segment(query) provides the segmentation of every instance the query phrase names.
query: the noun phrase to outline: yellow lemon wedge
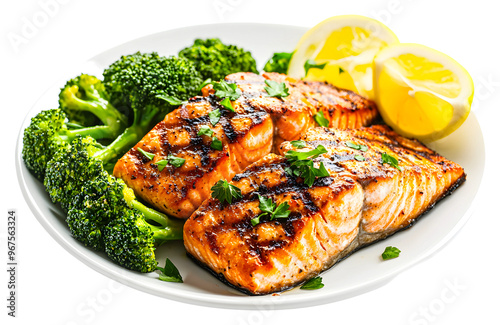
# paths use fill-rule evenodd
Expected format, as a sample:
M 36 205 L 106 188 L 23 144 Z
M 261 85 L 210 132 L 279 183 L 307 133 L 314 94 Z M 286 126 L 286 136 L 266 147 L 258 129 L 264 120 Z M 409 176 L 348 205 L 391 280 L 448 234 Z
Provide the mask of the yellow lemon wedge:
M 419 44 L 394 44 L 380 51 L 374 59 L 374 83 L 375 100 L 384 121 L 397 132 L 404 136 L 418 139 L 425 142 L 432 141 L 445 137 L 457 129 L 466 119 L 470 111 L 474 90 L 473 82 L 468 72 L 458 63 L 450 57 L 438 51 Z
M 338 87 L 354 91 L 363 96 L 373 99 L 373 58 L 381 49 L 391 44 L 398 43 L 398 38 L 390 29 L 378 21 L 367 17 L 354 15 L 333 16 L 321 22 L 306 32 L 299 41 L 296 47 L 287 72 L 290 76 L 300 79 L 320 81 L 326 81 Z

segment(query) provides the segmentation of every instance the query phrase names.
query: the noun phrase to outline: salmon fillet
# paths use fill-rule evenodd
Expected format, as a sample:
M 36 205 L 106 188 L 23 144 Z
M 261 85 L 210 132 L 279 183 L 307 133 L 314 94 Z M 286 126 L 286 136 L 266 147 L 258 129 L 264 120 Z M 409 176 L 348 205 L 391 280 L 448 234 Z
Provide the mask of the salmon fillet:
M 446 195 L 450 193 L 466 179 L 463 168 L 439 155 L 418 142 L 401 137 L 385 126 L 373 126 L 354 130 L 346 130 L 319 128 L 310 129 L 300 138 L 305 141 L 305 148 L 297 149 L 289 142 L 284 142 L 279 148 L 280 155 L 271 154 L 254 163 L 242 172 L 234 176 L 231 183 L 241 189 L 243 198 L 231 204 L 221 204 L 215 197 L 205 201 L 184 224 L 184 244 L 189 255 L 206 268 L 232 286 L 248 294 L 259 295 L 282 291 L 295 286 L 319 274 L 358 249 L 388 236 L 411 225 L 420 216 Z M 316 167 L 322 162 L 330 175 L 316 179 L 310 188 L 301 178 L 287 173 L 290 163 L 283 155 L 290 150 L 297 151 L 307 151 L 317 148 L 321 144 L 328 152 L 314 159 Z M 286 219 L 267 220 L 253 226 L 251 220 L 263 212 L 259 208 L 259 195 L 272 199 L 277 205 L 288 201 L 290 214 Z M 397 159 L 397 165 L 384 162 L 384 154 Z
M 210 196 L 210 189 L 219 179 L 229 179 L 252 163 L 272 152 L 276 152 L 283 141 L 296 139 L 308 129 L 317 126 L 313 116 L 322 110 L 332 126 L 343 128 L 367 125 L 377 117 L 377 111 L 374 103 L 349 91 L 339 89 L 323 82 L 312 82 L 298 81 L 278 73 L 267 73 L 261 76 L 253 73 L 236 73 L 226 77 L 227 83 L 235 83 L 242 93 L 241 97 L 232 102 L 235 112 L 231 112 L 220 105 L 211 85 L 205 87 L 202 91 L 204 97 L 196 97 L 169 114 L 144 137 L 141 141 L 118 161 L 114 168 L 114 175 L 122 179 L 141 198 L 157 209 L 175 217 L 186 219 Z M 289 90 L 290 95 L 284 98 L 267 97 L 265 80 L 285 82 Z M 202 126 L 207 126 L 214 130 L 214 134 L 223 144 L 223 150 L 215 150 L 211 148 L 211 138 L 205 135 L 197 136 L 198 132 Z M 156 162 L 166 159 L 170 155 L 186 159 L 184 165 L 178 168 L 168 165 L 160 172 Z M 218 108 L 222 113 L 221 121 L 214 126 L 210 124 L 209 113 Z M 155 154 L 154 160 L 150 161 L 137 149 Z
M 237 113 L 221 109 L 221 117 L 216 126 L 211 125 L 208 114 L 220 106 L 214 96 L 195 98 L 169 114 L 159 123 L 135 146 L 118 161 L 113 172 L 115 176 L 123 179 L 135 192 L 141 198 L 159 210 L 180 218 L 188 218 L 195 209 L 210 196 L 210 188 L 220 179 L 229 179 L 245 167 L 269 153 L 273 143 L 273 125 L 269 114 L 264 111 L 258 111 L 240 106 L 235 107 Z M 214 132 L 214 136 L 222 142 L 222 151 L 211 147 L 211 136 L 197 134 L 203 126 L 209 126 Z M 168 159 L 169 155 L 184 159 L 184 163 L 180 168 L 168 164 L 161 172 L 158 168 L 157 162 Z M 154 154 L 154 160 L 147 159 L 138 149 Z

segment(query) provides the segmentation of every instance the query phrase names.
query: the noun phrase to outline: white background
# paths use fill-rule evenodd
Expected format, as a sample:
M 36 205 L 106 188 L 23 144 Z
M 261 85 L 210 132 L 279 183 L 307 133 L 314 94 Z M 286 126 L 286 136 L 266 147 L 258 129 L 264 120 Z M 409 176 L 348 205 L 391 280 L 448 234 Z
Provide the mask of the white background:
M 279 323 L 376 324 L 498 324 L 500 273 L 497 235 L 500 224 L 500 214 L 498 209 L 500 174 L 497 169 L 499 144 L 500 40 L 499 10 L 488 0 L 465 1 L 449 0 L 303 1 L 246 1 L 242 0 L 154 1 L 40 0 L 4 1 L 0 3 L 0 85 L 2 157 L 1 215 L 6 216 L 7 209 L 16 208 L 19 216 L 18 259 L 18 318 L 7 317 L 6 235 L 6 220 L 2 218 L 0 244 L 0 323 L 17 324 L 151 324 L 275 324 Z M 160 31 L 197 24 L 232 22 L 257 22 L 289 24 L 310 27 L 326 18 L 339 14 L 360 14 L 379 19 L 391 28 L 403 42 L 421 43 L 446 53 L 461 63 L 473 76 L 476 92 L 473 108 L 483 130 L 487 153 L 485 174 L 472 217 L 455 238 L 436 254 L 401 274 L 381 288 L 347 300 L 315 307 L 292 310 L 225 310 L 180 303 L 150 295 L 122 285 L 99 274 L 70 255 L 49 236 L 37 221 L 25 203 L 18 185 L 14 164 L 15 142 L 25 115 L 36 100 L 66 71 L 107 49 L 136 38 Z M 30 29 L 25 26 L 37 21 L 38 27 Z

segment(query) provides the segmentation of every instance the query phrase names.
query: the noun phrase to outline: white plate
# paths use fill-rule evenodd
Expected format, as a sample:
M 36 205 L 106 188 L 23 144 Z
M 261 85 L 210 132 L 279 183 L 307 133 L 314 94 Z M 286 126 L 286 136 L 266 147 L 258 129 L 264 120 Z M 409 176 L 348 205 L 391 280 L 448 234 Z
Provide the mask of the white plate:
M 122 55 L 140 51 L 156 51 L 163 55 L 175 54 L 182 48 L 190 45 L 195 38 L 219 37 L 223 41 L 241 46 L 251 51 L 261 67 L 273 52 L 291 51 L 306 29 L 301 27 L 263 24 L 214 24 L 179 29 L 158 33 L 129 42 L 100 54 L 61 78 L 61 82 L 49 89 L 33 107 L 23 124 L 18 140 L 16 156 L 17 175 L 25 198 L 33 213 L 50 235 L 74 256 L 97 271 L 121 283 L 152 294 L 179 301 L 208 306 L 245 309 L 294 308 L 317 305 L 345 299 L 368 291 L 387 283 L 397 274 L 434 253 L 453 237 L 464 224 L 472 212 L 472 203 L 480 185 L 484 167 L 484 144 L 481 130 L 476 118 L 472 113 L 462 127 L 450 136 L 430 146 L 446 157 L 462 165 L 468 175 L 467 180 L 454 194 L 441 202 L 412 227 L 376 244 L 361 250 L 322 274 L 324 288 L 312 291 L 295 289 L 276 295 L 251 297 L 244 295 L 222 283 L 186 257 L 182 242 L 165 245 L 157 250 L 158 261 L 163 264 L 167 255 L 179 269 L 184 279 L 184 284 L 161 282 L 155 273 L 142 274 L 126 270 L 109 261 L 105 255 L 95 253 L 72 238 L 64 221 L 64 215 L 50 201 L 41 183 L 30 174 L 21 159 L 22 131 L 30 122 L 30 118 L 43 109 L 56 107 L 59 89 L 66 80 L 82 72 L 100 75 L 105 67 Z M 403 252 L 399 258 L 383 262 L 379 256 L 387 245 L 397 246 Z

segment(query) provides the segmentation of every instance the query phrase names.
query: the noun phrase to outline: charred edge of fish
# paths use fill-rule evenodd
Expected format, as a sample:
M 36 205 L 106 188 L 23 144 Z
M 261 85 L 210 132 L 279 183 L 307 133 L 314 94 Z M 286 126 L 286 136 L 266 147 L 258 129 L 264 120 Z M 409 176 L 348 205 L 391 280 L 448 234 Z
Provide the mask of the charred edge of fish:
M 251 296 L 260 296 L 287 291 L 300 286 L 301 284 L 323 272 L 330 269 L 360 250 L 366 247 L 370 246 L 388 238 L 403 230 L 410 228 L 414 224 L 422 217 L 426 214 L 438 203 L 451 194 L 455 190 L 465 182 L 466 178 L 465 172 L 456 182 L 423 212 L 412 220 L 409 224 L 404 227 L 397 229 L 392 232 L 381 233 L 379 237 L 370 242 L 360 244 L 359 240 L 359 236 L 364 234 L 358 234 L 358 237 L 351 242 L 345 249 L 331 259 L 330 263 L 326 263 L 324 268 L 319 272 L 310 275 L 305 279 L 299 283 L 295 283 L 292 285 L 283 287 L 276 291 L 261 293 L 255 293 L 231 283 L 226 279 L 222 273 L 218 273 L 213 270 L 207 265 L 199 260 L 189 253 L 186 254 L 199 265 L 213 275 L 222 282 L 232 288 L 244 294 Z
M 203 269 L 207 271 L 220 281 L 229 287 L 234 289 L 239 292 L 248 296 L 262 296 L 267 295 L 271 293 L 280 293 L 294 288 L 304 283 L 308 280 L 318 275 L 319 273 L 315 273 L 305 279 L 298 284 L 295 284 L 283 287 L 278 290 L 267 293 L 256 293 L 244 288 L 238 286 L 230 282 L 226 279 L 222 273 L 219 273 L 210 268 L 208 265 L 202 262 L 188 252 L 185 254 L 199 266 Z

